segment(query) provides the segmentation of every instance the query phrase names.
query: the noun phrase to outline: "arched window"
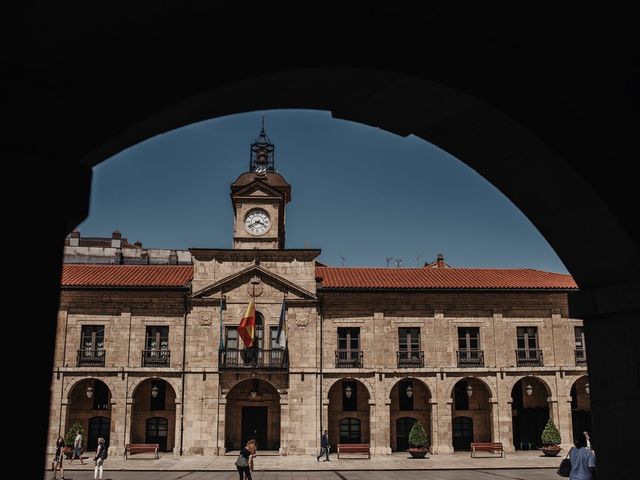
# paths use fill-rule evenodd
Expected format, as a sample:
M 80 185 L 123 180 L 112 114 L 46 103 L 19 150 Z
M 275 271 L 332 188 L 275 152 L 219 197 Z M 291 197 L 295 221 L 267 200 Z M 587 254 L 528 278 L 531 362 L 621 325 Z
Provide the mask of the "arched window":
M 361 423 L 359 419 L 355 418 L 345 418 L 340 421 L 339 427 L 340 429 L 340 443 L 361 443 Z

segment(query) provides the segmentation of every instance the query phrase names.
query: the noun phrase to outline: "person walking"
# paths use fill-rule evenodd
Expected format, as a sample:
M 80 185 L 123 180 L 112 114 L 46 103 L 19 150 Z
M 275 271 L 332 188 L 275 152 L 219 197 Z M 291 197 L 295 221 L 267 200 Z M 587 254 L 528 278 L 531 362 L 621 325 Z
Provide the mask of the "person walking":
M 594 452 L 586 448 L 586 442 L 581 439 L 575 441 L 575 448 L 572 448 L 569 453 L 569 457 L 571 464 L 571 469 L 569 477 L 570 480 L 592 480 L 595 476 L 595 469 L 596 465 Z
M 255 455 L 256 449 L 256 445 L 249 440 L 246 445 L 240 451 L 235 463 L 239 474 L 239 480 L 244 480 L 245 478 L 248 480 L 252 480 L 251 472 L 253 464 L 253 458 Z
M 83 466 L 84 462 L 82 456 L 83 437 L 79 430 L 74 440 L 74 449 L 71 460 L 67 464 L 71 465 L 73 461 L 77 456 Z
M 105 439 L 103 437 L 99 437 L 96 452 L 94 459 L 95 466 L 94 471 L 94 480 L 102 480 L 103 474 L 104 462 L 107 457 L 108 448 L 106 445 Z
M 319 454 L 316 458 L 319 463 L 319 458 L 323 456 L 323 453 L 326 457 L 327 458 L 323 461 L 330 461 L 329 455 L 330 451 L 329 438 L 328 434 L 328 430 L 325 429 L 323 434 L 321 436 L 321 449 Z
M 585 438 L 586 444 L 586 448 L 589 450 L 593 450 L 589 433 L 588 431 L 584 431 L 583 434 Z
M 64 450 L 66 446 L 64 438 L 61 435 L 56 442 L 56 448 L 54 458 L 52 464 L 52 470 L 53 472 L 52 479 L 56 480 L 57 476 L 57 471 L 61 471 L 61 480 L 64 480 L 64 471 L 63 467 L 64 459 Z

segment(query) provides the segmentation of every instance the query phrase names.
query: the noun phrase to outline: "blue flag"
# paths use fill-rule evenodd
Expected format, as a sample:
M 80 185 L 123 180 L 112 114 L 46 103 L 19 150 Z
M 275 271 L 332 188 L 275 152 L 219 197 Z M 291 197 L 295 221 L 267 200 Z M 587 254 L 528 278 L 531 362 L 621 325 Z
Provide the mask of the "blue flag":
M 286 330 L 285 321 L 286 303 L 283 301 L 280 314 L 277 334 L 276 339 L 276 345 L 281 348 L 286 348 Z

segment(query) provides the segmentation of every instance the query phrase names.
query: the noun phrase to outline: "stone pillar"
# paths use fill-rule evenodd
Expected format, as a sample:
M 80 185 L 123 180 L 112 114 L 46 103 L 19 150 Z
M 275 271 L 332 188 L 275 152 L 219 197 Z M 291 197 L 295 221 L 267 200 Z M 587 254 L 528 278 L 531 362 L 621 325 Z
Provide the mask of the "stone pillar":
M 565 400 L 558 403 L 560 420 L 559 430 L 561 435 L 561 447 L 567 451 L 573 446 L 573 429 L 572 420 L 571 397 L 565 397 Z
M 380 408 L 380 417 L 381 429 L 382 433 L 381 438 L 385 439 L 387 448 L 386 451 L 387 454 L 391 454 L 391 445 L 392 441 L 391 436 L 391 417 L 390 413 L 391 403 L 390 399 L 386 399 L 384 402 L 384 406 Z
M 182 424 L 181 420 L 183 415 L 183 406 L 180 400 L 180 398 L 176 393 L 175 406 L 175 425 L 174 429 L 175 433 L 174 438 L 174 446 L 173 451 L 174 455 L 180 455 L 181 442 L 182 434 Z
M 503 448 L 506 453 L 511 453 L 515 451 L 515 448 L 513 442 L 513 402 L 511 397 L 505 397 L 498 403 L 498 409 L 499 413 L 498 420 L 498 438 L 497 440 L 503 444 Z
M 280 390 L 280 401 L 279 399 L 280 407 L 280 446 L 279 451 L 280 455 L 288 455 L 289 442 L 291 433 L 291 428 L 289 416 L 289 402 L 287 393 L 282 393 L 286 390 Z
M 438 425 L 437 419 L 438 411 L 438 403 L 432 399 L 429 400 L 430 410 L 430 434 L 429 438 L 430 444 L 430 452 L 437 455 L 439 446 Z
M 638 350 L 640 343 L 640 281 L 591 290 L 582 290 L 575 296 L 570 296 L 571 317 L 584 319 L 589 379 L 593 445 L 597 455 L 598 477 L 610 480 L 637 478 L 637 467 L 635 463 L 638 428 L 640 424 L 640 376 Z
M 125 408 L 126 402 L 124 398 L 118 398 L 114 399 L 112 396 L 111 403 L 111 415 L 110 420 L 111 424 L 110 429 L 111 433 L 109 441 L 109 453 L 115 455 L 123 455 L 126 441 L 125 440 L 125 417 L 126 419 Z M 130 418 L 126 420 L 128 425 Z
M 219 401 L 218 412 L 218 434 L 216 442 L 216 455 L 221 456 L 225 455 L 225 441 L 226 419 L 226 402 L 227 404 L 226 396 L 222 396 Z
M 497 400 L 491 397 L 487 400 L 490 406 L 491 426 L 491 436 L 492 442 L 501 442 L 500 437 L 500 421 L 499 423 L 500 415 L 500 409 Z M 503 442 L 503 449 L 505 446 Z
M 452 438 L 452 413 L 453 399 L 448 399 L 445 401 L 438 402 L 437 407 L 437 414 L 435 417 L 435 421 L 437 424 L 438 445 L 437 450 L 433 453 L 444 454 L 453 453 Z

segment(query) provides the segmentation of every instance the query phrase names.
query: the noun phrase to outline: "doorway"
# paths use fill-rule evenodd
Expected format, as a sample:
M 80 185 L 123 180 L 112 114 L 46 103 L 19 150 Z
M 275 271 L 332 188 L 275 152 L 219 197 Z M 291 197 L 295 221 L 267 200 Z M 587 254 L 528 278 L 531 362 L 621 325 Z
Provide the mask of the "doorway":
M 167 451 L 168 420 L 166 418 L 158 417 L 153 417 L 146 420 L 146 424 L 145 443 L 155 443 L 159 444 L 159 451 Z
M 453 447 L 455 451 L 459 450 L 463 450 L 467 451 L 470 450 L 470 445 L 473 440 L 473 422 L 472 418 L 464 416 L 453 418 Z
M 98 438 L 103 437 L 107 445 L 109 444 L 110 420 L 108 417 L 100 416 L 93 417 L 89 420 L 89 424 L 87 438 L 87 450 L 96 450 L 98 442 Z
M 396 447 L 397 451 L 404 451 L 408 450 L 409 446 L 409 435 L 411 430 L 413 426 L 417 420 L 411 417 L 405 417 L 399 418 L 396 422 Z
M 242 407 L 242 427 L 241 438 L 242 446 L 244 446 L 249 439 L 255 439 L 258 445 L 258 448 L 262 447 L 263 449 L 267 449 L 268 407 Z

